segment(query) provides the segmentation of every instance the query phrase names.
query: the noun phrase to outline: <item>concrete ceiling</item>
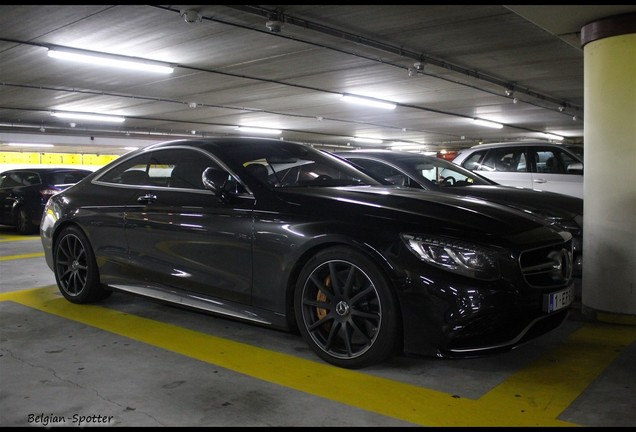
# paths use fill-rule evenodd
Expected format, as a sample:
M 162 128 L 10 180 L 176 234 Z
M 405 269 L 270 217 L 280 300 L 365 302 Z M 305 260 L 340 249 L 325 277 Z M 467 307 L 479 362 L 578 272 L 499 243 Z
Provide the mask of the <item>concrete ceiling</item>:
M 237 125 L 282 129 L 282 138 L 325 146 L 386 147 L 395 142 L 418 145 L 427 150 L 456 149 L 482 142 L 530 139 L 550 140 L 545 133 L 557 134 L 569 143 L 583 142 L 583 52 L 580 46 L 580 31 L 583 25 L 600 18 L 636 11 L 636 6 L 400 5 L 9 5 L 0 8 L 0 150 L 16 150 L 8 142 L 53 143 L 55 151 L 95 153 L 123 153 L 126 146 L 193 136 L 238 136 Z M 157 75 L 62 61 L 46 56 L 49 48 L 68 48 L 168 63 L 176 67 L 171 75 Z M 125 116 L 125 121 L 117 126 L 81 120 L 60 120 L 50 113 L 70 111 Z M 343 103 L 341 94 L 352 94 L 396 103 L 397 107 L 390 111 Z M 473 124 L 474 117 L 504 124 L 502 129 L 492 129 Z M 382 139 L 380 144 L 359 144 L 353 137 Z

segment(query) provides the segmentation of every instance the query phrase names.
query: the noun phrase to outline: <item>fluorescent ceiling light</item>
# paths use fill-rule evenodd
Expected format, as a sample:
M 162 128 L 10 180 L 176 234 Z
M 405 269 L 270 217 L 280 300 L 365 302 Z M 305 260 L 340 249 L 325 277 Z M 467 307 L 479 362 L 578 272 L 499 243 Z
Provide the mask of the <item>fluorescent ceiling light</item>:
M 54 147 L 54 145 L 52 144 L 42 144 L 22 143 L 7 143 L 8 146 L 23 147 Z
M 503 125 L 499 123 L 478 119 L 473 119 L 474 123 L 482 126 L 499 129 L 503 128 Z
M 87 120 L 99 121 L 120 123 L 125 121 L 125 117 L 118 116 L 95 114 L 81 113 L 59 112 L 52 112 L 51 115 L 55 117 L 68 119 Z
M 282 130 L 265 128 L 251 127 L 240 126 L 236 128 L 242 132 L 252 133 L 277 135 L 282 133 Z
M 55 49 L 48 49 L 48 56 L 50 57 L 97 65 L 143 71 L 159 73 L 172 73 L 175 68 L 159 64 L 143 61 L 126 60 L 103 54 L 84 53 L 80 52 Z
M 557 140 L 560 141 L 564 139 L 562 136 L 557 135 L 549 133 L 546 132 L 545 135 L 551 139 Z
M 341 100 L 348 102 L 369 106 L 387 109 L 395 109 L 397 105 L 393 103 L 372 99 L 357 96 L 349 95 L 342 95 Z
M 357 142 L 375 144 L 382 144 L 383 142 L 383 140 L 379 139 L 365 138 L 361 137 L 356 137 L 353 139 Z
M 414 150 L 420 150 L 425 148 L 425 146 L 426 145 L 401 142 L 395 142 L 390 145 L 390 149 L 397 150 L 401 150 L 405 151 Z

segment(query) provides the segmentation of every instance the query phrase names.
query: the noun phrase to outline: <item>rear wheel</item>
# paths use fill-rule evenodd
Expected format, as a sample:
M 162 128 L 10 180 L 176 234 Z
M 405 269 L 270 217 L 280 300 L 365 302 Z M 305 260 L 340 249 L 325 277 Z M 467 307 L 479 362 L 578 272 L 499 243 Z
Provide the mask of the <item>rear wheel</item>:
M 79 228 L 71 226 L 63 229 L 55 243 L 53 252 L 54 260 L 54 271 L 58 287 L 63 296 L 69 301 L 75 303 L 89 303 L 101 300 L 109 296 L 112 292 L 106 289 L 100 284 L 98 270 L 94 254 L 87 237 Z
M 316 354 L 324 360 L 337 366 L 355 369 L 382 362 L 394 353 L 400 338 L 398 310 L 394 295 L 386 278 L 372 260 L 356 250 L 345 247 L 335 247 L 319 252 L 307 262 L 300 274 L 295 291 L 295 312 L 300 331 L 306 341 Z

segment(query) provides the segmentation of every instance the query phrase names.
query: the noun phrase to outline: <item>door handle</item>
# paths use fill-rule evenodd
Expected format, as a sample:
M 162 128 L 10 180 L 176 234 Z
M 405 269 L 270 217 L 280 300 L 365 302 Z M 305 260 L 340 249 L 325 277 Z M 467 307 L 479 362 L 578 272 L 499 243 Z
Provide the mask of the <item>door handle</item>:
M 545 179 L 534 179 L 533 182 L 536 183 L 545 183 L 548 181 Z
M 156 201 L 157 200 L 157 196 L 153 194 L 146 194 L 137 198 L 137 202 L 146 204 L 150 204 Z

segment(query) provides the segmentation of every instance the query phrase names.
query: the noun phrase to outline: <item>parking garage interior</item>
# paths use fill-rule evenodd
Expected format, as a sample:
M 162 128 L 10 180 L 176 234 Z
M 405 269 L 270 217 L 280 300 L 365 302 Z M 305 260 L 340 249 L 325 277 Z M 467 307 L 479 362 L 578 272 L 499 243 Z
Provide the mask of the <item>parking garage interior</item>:
M 168 140 L 242 135 L 239 126 L 261 127 L 249 136 L 274 131 L 277 137 L 332 151 L 360 148 L 397 148 L 440 156 L 481 143 L 533 140 L 581 145 L 585 150 L 585 265 L 568 321 L 552 333 L 508 353 L 481 358 L 454 360 L 400 356 L 385 364 L 357 371 L 338 369 L 316 359 L 298 336 L 117 293 L 104 303 L 86 308 L 65 303 L 57 290 L 55 277 L 44 261 L 39 234 L 19 235 L 12 226 L 0 226 L 0 426 L 151 427 L 191 426 L 320 427 L 566 426 L 628 427 L 636 425 L 634 363 L 636 355 L 636 300 L 633 289 L 636 273 L 636 181 L 634 177 L 636 98 L 634 54 L 636 43 L 635 6 L 365 5 L 6 5 L 0 17 L 0 168 L 39 166 L 80 166 L 96 170 L 133 149 Z M 174 68 L 172 74 L 160 78 L 143 73 L 106 71 L 49 57 L 53 51 L 100 55 Z M 373 102 L 392 102 L 393 109 L 352 108 L 340 98 L 354 95 Z M 99 114 L 124 119 L 122 124 L 60 118 L 53 114 Z M 500 128 L 477 126 L 475 119 L 498 123 Z

